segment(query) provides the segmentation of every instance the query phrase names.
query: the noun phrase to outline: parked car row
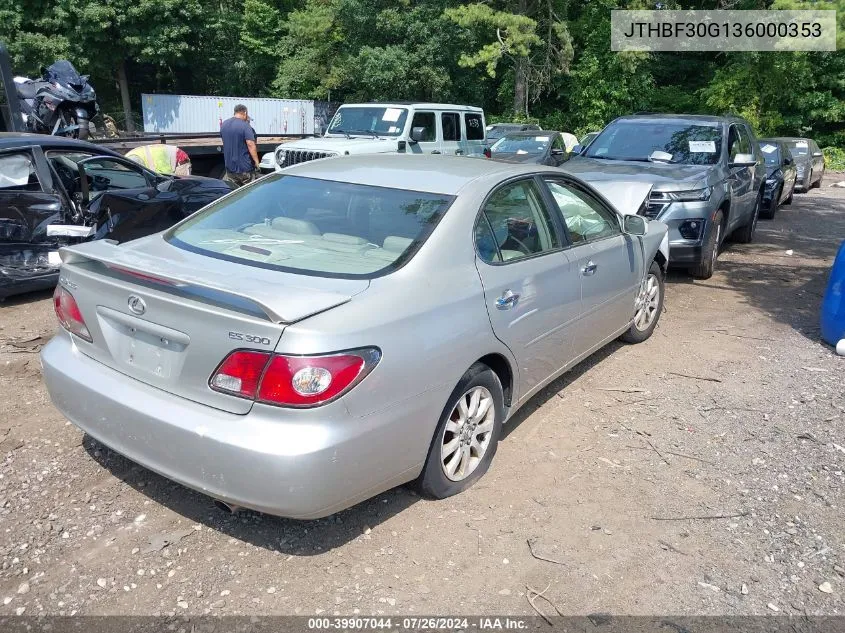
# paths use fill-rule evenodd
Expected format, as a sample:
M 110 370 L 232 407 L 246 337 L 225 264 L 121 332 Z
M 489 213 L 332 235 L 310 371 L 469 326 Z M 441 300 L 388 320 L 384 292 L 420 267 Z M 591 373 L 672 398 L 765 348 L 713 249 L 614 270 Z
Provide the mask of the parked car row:
M 778 201 L 790 175 L 784 143 L 760 145 L 747 123 L 737 118 L 670 115 L 621 117 L 603 129 L 582 153 L 561 164 L 563 135 L 554 131 L 524 130 L 505 133 L 486 159 L 484 112 L 452 104 L 390 104 L 342 105 L 324 137 L 279 146 L 276 172 L 218 199 L 163 232 L 127 242 L 101 240 L 62 248 L 62 275 L 53 300 L 62 331 L 42 350 L 43 377 L 56 408 L 85 432 L 134 461 L 223 503 L 295 518 L 323 517 L 399 484 L 413 482 L 429 497 L 444 498 L 465 490 L 487 472 L 504 425 L 544 385 L 613 340 L 641 343 L 651 336 L 662 314 L 665 274 L 670 263 L 689 266 L 698 277 L 710 277 L 725 236 L 751 241 L 767 190 Z M 778 158 L 768 176 L 763 156 L 776 153 Z

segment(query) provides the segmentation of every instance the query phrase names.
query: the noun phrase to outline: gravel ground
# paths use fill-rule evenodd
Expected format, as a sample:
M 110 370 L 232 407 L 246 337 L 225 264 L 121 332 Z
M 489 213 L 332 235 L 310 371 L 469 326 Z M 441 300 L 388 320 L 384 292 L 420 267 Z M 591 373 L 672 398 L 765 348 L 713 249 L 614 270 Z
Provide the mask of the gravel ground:
M 0 311 L 0 614 L 513 614 L 534 614 L 525 594 L 530 586 L 544 593 L 562 614 L 840 614 L 845 612 L 845 532 L 842 519 L 845 455 L 845 361 L 818 340 L 818 308 L 837 245 L 845 236 L 845 190 L 828 186 L 845 175 L 829 174 L 823 188 L 799 195 L 771 221 L 760 221 L 755 244 L 726 246 L 713 279 L 699 283 L 678 272 L 668 279 L 665 315 L 651 341 L 639 346 L 612 345 L 561 378 L 527 404 L 509 425 L 491 470 L 472 490 L 442 502 L 426 501 L 401 487 L 322 521 L 298 522 L 251 513 L 224 515 L 208 498 L 163 479 L 99 445 L 64 420 L 51 405 L 41 381 L 35 336 L 49 337 L 55 327 L 49 293 L 9 300 Z

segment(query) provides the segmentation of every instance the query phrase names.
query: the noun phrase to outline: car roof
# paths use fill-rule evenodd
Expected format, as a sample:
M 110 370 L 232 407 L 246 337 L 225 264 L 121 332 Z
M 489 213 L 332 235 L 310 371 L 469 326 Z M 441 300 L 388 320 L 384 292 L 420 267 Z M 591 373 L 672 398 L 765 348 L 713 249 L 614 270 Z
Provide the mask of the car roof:
M 517 137 L 522 136 L 526 137 L 543 136 L 556 134 L 560 134 L 560 132 L 552 130 L 541 130 L 536 129 L 532 130 L 520 130 L 506 133 L 506 137 Z
M 341 182 L 450 195 L 455 195 L 468 184 L 477 179 L 498 174 L 503 176 L 537 172 L 538 165 L 519 166 L 482 158 L 440 155 L 388 154 L 342 156 L 306 162 L 283 169 L 280 174 Z
M 49 148 L 70 149 L 74 149 L 119 156 L 121 155 L 113 150 L 84 141 L 64 137 L 41 134 L 6 132 L 0 132 L 0 149 L 9 149 L 35 145 Z
M 650 114 L 640 114 L 628 115 L 620 117 L 615 120 L 634 121 L 662 120 L 668 122 L 682 122 L 695 121 L 704 123 L 745 122 L 741 117 L 731 116 L 723 116 L 692 114 L 648 113 Z
M 816 142 L 812 139 L 807 137 L 773 137 L 768 140 L 786 142 L 804 141 L 809 142 Z
M 444 103 L 409 102 L 398 101 L 380 102 L 356 103 L 343 103 L 341 107 L 371 107 L 375 106 L 394 107 L 412 107 L 416 109 L 451 110 L 462 110 L 482 113 L 484 109 L 474 106 L 460 105 Z

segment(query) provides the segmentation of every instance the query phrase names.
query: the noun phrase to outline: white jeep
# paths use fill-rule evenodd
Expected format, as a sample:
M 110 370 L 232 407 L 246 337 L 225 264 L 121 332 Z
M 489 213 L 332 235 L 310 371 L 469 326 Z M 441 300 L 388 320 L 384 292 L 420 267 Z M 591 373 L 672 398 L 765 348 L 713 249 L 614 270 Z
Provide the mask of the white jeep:
M 330 123 L 324 136 L 304 139 L 280 145 L 273 156 L 263 156 L 261 166 L 265 169 L 271 167 L 273 157 L 276 170 L 310 160 L 353 154 L 416 153 L 482 155 L 485 147 L 485 121 L 483 109 L 477 107 L 446 104 L 396 102 L 389 103 L 345 104 L 339 108 Z

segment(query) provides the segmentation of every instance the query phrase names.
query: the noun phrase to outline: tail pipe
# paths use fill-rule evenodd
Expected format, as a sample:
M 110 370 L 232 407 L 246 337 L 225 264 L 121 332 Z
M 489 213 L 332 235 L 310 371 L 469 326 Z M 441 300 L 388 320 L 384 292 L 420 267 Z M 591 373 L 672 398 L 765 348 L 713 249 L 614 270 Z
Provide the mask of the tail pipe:
M 240 506 L 234 505 L 218 499 L 214 499 L 214 504 L 217 508 L 222 510 L 230 514 L 237 514 L 244 509 Z

